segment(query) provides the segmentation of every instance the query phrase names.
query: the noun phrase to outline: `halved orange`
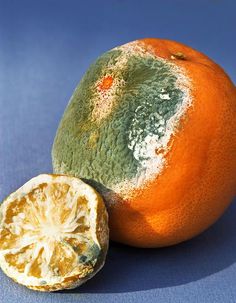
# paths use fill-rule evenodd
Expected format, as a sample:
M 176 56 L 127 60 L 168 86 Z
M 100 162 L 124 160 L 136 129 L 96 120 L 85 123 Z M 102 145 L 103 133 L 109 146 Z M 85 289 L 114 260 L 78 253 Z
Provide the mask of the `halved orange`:
M 0 266 L 7 275 L 17 282 L 30 288 L 42 291 L 53 291 L 68 288 L 75 288 L 90 278 L 103 266 L 108 246 L 107 213 L 102 198 L 94 189 L 77 178 L 61 175 L 48 175 L 44 174 L 32 179 L 7 198 L 1 206 L 0 213 L 1 218 L 0 229 Z

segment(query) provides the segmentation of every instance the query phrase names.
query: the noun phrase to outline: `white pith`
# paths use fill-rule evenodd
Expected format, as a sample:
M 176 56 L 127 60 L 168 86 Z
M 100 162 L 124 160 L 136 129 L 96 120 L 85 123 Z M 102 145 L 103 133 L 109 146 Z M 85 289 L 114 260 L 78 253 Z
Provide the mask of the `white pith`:
M 62 283 L 65 278 L 72 277 L 79 274 L 81 279 L 90 273 L 84 265 L 79 263 L 78 257 L 72 247 L 64 240 L 71 238 L 76 239 L 81 243 L 95 243 L 100 247 L 96 234 L 97 230 L 97 208 L 98 198 L 96 192 L 88 185 L 76 178 L 61 176 L 41 175 L 32 179 L 19 189 L 8 197 L 3 203 L 0 210 L 1 216 L 0 230 L 7 229 L 17 238 L 17 247 L 6 249 L 0 249 L 0 264 L 4 272 L 21 284 L 28 286 L 38 286 L 53 285 Z M 63 215 L 63 209 L 60 209 L 60 204 L 55 208 L 50 200 L 52 198 L 49 192 L 45 188 L 46 203 L 40 200 L 40 191 L 37 200 L 37 210 L 28 195 L 33 190 L 43 183 L 51 184 L 58 183 L 70 185 L 70 189 L 66 195 L 65 206 L 69 210 L 69 214 L 64 221 L 60 221 L 60 215 Z M 66 276 L 57 275 L 56 268 L 54 272 L 50 269 L 49 264 L 53 255 L 54 248 L 60 244 L 64 249 L 67 257 L 73 256 L 77 261 L 74 262 L 70 273 Z M 19 200 L 26 198 L 26 202 L 32 210 L 35 220 L 39 224 L 33 224 L 25 223 L 26 214 L 23 212 L 19 213 L 12 218 L 12 223 L 6 223 L 6 212 L 12 205 L 13 201 Z M 6 261 L 6 255 L 11 254 L 16 254 L 25 247 L 32 244 L 33 249 L 24 255 L 20 256 L 18 262 L 28 261 L 27 265 L 22 273 Z M 41 274 L 40 278 L 28 275 L 32 265 L 37 258 L 40 252 L 42 253 Z M 77 221 L 84 216 L 83 224 L 89 226 L 88 230 L 81 232 L 74 232 L 81 225 Z M 85 197 L 87 202 L 86 207 L 79 206 L 78 198 Z M 90 267 L 92 272 L 94 268 Z

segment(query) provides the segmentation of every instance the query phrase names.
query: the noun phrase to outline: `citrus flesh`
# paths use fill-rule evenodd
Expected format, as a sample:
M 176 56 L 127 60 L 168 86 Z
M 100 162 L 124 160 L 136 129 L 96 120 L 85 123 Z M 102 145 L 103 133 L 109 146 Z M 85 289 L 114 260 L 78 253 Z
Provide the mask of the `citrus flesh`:
M 158 247 L 172 245 L 189 239 L 206 229 L 218 219 L 230 203 L 235 193 L 236 175 L 236 130 L 234 119 L 236 112 L 236 90 L 234 84 L 220 67 L 205 55 L 183 44 L 173 41 L 158 39 L 145 39 L 134 41 L 115 48 L 103 54 L 88 69 L 75 91 L 61 121 L 55 139 L 52 152 L 54 173 L 65 173 L 84 178 L 103 195 L 109 212 L 111 239 L 134 246 L 149 247 Z
M 108 243 L 107 213 L 101 197 L 93 188 L 76 178 L 65 176 L 44 174 L 32 179 L 11 195 L 2 203 L 0 211 L 1 216 L 0 231 L 0 266 L 6 274 L 17 282 L 30 288 L 42 291 L 53 291 L 68 288 L 77 287 L 95 274 L 102 266 L 105 260 Z

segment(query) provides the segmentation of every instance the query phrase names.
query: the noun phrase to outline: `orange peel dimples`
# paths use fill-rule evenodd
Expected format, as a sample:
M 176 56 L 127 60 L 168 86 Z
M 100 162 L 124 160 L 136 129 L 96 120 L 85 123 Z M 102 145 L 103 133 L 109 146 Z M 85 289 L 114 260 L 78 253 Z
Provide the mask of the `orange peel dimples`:
M 77 88 L 59 126 L 52 150 L 53 164 L 55 173 L 66 173 L 83 178 L 97 189 L 104 197 L 110 217 L 111 238 L 116 241 L 139 247 L 158 247 L 172 245 L 189 239 L 203 231 L 216 221 L 222 214 L 230 203 L 235 193 L 236 179 L 236 127 L 234 120 L 236 113 L 236 93 L 235 86 L 223 70 L 205 55 L 189 47 L 177 42 L 158 39 L 144 39 L 131 42 L 108 51 L 94 62 L 84 76 Z

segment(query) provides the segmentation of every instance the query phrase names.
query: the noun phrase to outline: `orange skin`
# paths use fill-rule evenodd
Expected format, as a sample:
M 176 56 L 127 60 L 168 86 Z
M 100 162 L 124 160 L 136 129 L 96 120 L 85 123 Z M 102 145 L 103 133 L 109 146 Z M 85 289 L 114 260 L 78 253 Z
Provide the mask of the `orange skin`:
M 112 76 L 108 76 L 104 77 L 102 81 L 99 85 L 98 88 L 101 90 L 107 90 L 112 86 L 113 80 Z
M 189 108 L 181 122 L 180 128 L 172 139 L 172 146 L 167 155 L 167 165 L 161 174 L 145 188 L 141 190 L 132 198 L 132 193 L 128 200 L 115 203 L 109 208 L 111 238 L 116 241 L 139 247 L 159 247 L 172 245 L 189 239 L 205 230 L 220 217 L 233 199 L 236 188 L 236 91 L 234 84 L 220 67 L 204 55 L 182 44 L 172 41 L 156 39 L 142 39 L 147 46 L 152 46 L 158 56 L 169 60 L 185 69 L 192 82 L 192 88 L 193 106 Z

